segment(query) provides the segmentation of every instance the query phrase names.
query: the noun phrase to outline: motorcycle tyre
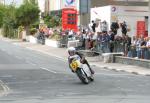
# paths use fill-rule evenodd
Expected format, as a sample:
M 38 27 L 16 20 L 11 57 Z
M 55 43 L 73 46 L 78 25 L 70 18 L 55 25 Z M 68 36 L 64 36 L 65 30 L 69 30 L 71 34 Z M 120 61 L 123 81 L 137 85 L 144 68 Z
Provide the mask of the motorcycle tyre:
M 76 71 L 77 76 L 78 76 L 82 83 L 87 84 L 89 83 L 89 80 L 85 73 L 83 74 L 83 73 L 80 68 Z M 84 77 L 82 76 L 84 75 Z

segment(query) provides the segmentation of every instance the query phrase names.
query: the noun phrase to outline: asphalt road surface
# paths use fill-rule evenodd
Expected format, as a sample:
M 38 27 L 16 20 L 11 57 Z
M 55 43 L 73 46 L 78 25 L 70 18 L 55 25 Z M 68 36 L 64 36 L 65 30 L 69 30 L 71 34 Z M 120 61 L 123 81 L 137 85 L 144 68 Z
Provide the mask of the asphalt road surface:
M 8 42 L 0 41 L 0 79 L 6 84 L 9 89 L 6 94 L 0 97 L 0 103 L 150 103 L 150 77 L 148 76 L 136 75 L 123 72 L 118 72 L 107 70 L 101 68 L 93 67 L 96 72 L 95 77 L 95 81 L 87 85 L 82 84 L 78 78 L 69 70 L 67 62 L 63 60 L 53 57 L 34 51 L 26 49 Z

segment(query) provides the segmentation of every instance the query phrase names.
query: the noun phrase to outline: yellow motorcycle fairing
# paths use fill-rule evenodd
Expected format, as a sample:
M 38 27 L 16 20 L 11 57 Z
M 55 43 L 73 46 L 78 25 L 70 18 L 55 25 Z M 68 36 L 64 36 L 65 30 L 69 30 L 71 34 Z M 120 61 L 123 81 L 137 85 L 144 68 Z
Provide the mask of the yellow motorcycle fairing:
M 70 65 L 71 69 L 74 71 L 78 70 L 77 69 L 80 65 L 80 61 L 76 60 L 73 60 L 71 64 Z

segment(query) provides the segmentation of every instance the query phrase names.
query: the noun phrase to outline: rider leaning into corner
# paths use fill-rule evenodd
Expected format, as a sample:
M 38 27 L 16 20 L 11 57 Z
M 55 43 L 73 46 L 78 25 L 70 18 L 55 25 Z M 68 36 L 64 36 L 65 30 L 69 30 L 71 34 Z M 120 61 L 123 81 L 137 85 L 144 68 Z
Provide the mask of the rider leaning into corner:
M 84 55 L 80 53 L 73 47 L 69 47 L 68 50 L 68 55 L 69 53 L 68 61 L 70 65 L 71 61 L 69 58 L 71 56 L 78 55 L 80 58 L 80 62 L 84 64 L 88 64 L 87 65 L 89 68 L 91 72 L 91 74 L 94 74 L 94 71 L 90 66 L 87 60 L 86 60 Z M 72 72 L 74 72 L 73 69 Z

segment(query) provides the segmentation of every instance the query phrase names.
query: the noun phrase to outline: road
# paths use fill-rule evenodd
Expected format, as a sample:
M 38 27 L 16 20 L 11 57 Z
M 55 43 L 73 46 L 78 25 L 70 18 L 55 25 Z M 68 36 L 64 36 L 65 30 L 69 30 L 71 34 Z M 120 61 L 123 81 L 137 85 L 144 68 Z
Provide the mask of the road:
M 101 68 L 93 67 L 96 72 L 95 77 L 95 81 L 87 85 L 82 84 L 79 80 L 74 74 L 70 72 L 67 62 L 61 59 L 53 57 L 34 51 L 15 45 L 9 42 L 0 41 L 0 79 L 6 84 L 9 89 L 6 94 L 0 97 L 0 103 L 92 103 L 90 102 L 99 103 L 150 103 L 150 77 L 148 76 L 136 75 L 123 72 L 117 72 L 108 70 Z

